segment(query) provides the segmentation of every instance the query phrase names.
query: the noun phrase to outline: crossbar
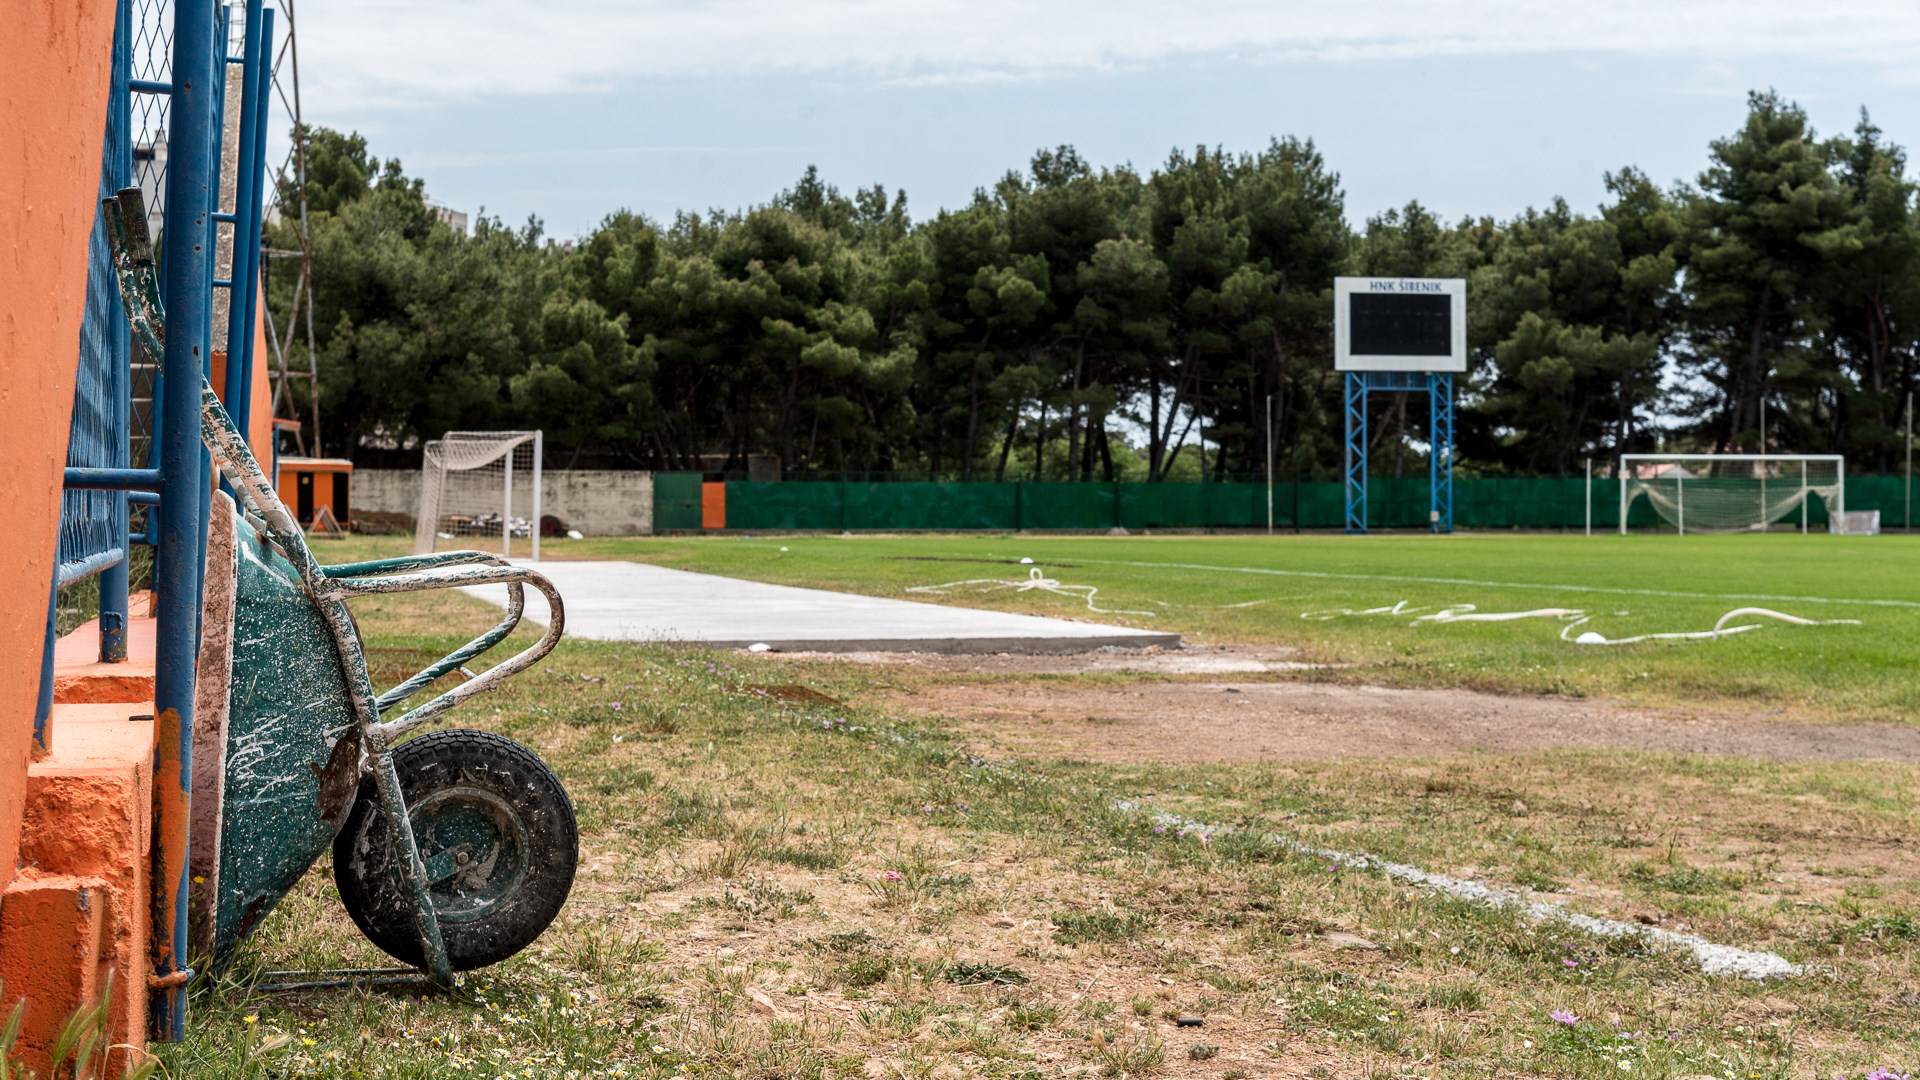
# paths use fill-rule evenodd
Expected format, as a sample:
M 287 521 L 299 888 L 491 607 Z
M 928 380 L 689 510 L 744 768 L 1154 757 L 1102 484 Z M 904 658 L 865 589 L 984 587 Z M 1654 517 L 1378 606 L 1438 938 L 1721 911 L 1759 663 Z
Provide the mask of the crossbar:
M 1844 454 L 1794 454 L 1776 453 L 1754 454 L 1715 454 L 1705 453 L 1669 454 L 1640 453 L 1621 455 L 1621 462 L 1644 461 L 1825 461 L 1844 462 Z

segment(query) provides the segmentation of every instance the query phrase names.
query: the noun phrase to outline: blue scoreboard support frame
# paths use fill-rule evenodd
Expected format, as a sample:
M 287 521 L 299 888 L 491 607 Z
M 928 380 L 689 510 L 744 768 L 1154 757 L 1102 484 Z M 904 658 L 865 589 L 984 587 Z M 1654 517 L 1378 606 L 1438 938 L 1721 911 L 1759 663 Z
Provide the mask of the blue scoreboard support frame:
M 1371 393 L 1428 393 L 1431 447 L 1429 458 L 1430 502 L 1429 527 L 1433 533 L 1451 533 L 1453 526 L 1453 474 L 1455 454 L 1455 434 L 1452 373 L 1408 371 L 1346 371 L 1345 376 L 1345 531 L 1349 534 L 1367 533 L 1368 483 L 1368 398 Z

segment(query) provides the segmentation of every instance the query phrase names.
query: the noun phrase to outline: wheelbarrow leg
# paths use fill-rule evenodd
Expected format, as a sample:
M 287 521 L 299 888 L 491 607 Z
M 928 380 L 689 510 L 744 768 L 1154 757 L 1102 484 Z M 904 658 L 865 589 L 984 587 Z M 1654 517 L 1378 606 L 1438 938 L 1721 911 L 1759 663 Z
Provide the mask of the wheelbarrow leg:
M 370 762 L 382 813 L 393 828 L 392 839 L 405 858 L 396 861 L 405 886 L 414 899 L 414 916 L 429 974 L 436 985 L 445 988 L 453 987 L 453 974 L 428 886 L 427 870 L 418 849 L 390 748 L 377 736 L 371 739 Z

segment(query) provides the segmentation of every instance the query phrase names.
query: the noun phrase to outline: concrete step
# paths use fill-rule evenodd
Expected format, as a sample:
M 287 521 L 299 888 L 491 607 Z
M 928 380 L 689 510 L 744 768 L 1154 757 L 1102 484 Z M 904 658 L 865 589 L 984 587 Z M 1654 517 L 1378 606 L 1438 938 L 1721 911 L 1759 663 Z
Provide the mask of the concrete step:
M 20 874 L 0 893 L 0 985 L 5 988 L 0 1011 L 8 1015 L 24 999 L 22 1023 L 14 1050 L 17 1063 L 42 1076 L 52 1075 L 51 1049 L 76 1007 L 98 1002 L 113 970 L 111 940 L 113 927 L 108 885 L 96 877 Z M 118 984 L 129 981 L 123 972 L 111 975 L 118 996 Z
M 30 1000 L 20 1045 L 30 1054 L 43 1054 L 76 1009 L 97 1005 L 106 986 L 102 972 L 113 971 L 105 1038 L 130 1049 L 116 1052 L 122 1061 L 143 1047 L 147 1024 L 152 847 L 154 731 L 151 698 L 125 692 L 144 675 L 150 691 L 151 662 L 107 665 L 126 674 L 80 679 L 71 685 L 138 700 L 54 704 L 48 730 L 56 733 L 45 756 L 29 765 L 20 854 L 22 870 L 0 904 L 0 979 L 4 979 L 3 1012 L 23 995 Z

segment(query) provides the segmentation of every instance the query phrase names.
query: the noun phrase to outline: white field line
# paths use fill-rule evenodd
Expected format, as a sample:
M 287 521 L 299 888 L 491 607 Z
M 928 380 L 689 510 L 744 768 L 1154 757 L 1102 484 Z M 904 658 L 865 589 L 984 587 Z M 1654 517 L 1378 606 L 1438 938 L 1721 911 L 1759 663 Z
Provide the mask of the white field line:
M 1516 909 L 1535 922 L 1555 922 L 1600 937 L 1633 937 L 1689 952 L 1704 973 L 1717 976 L 1734 975 L 1756 980 L 1802 975 L 1806 969 L 1774 953 L 1742 949 L 1713 942 L 1694 935 L 1584 914 L 1508 889 L 1460 879 L 1370 855 L 1325 848 L 1277 833 L 1259 833 L 1260 841 L 1292 853 L 1324 860 L 1349 869 L 1378 872 L 1392 879 L 1494 909 Z M 804 726 L 838 730 L 855 737 L 874 735 L 900 747 L 911 748 L 921 743 L 919 731 L 890 724 L 876 730 L 835 716 L 821 720 L 803 711 L 795 716 Z M 1148 816 L 1154 823 L 1201 834 L 1203 840 L 1214 834 L 1240 832 L 1232 826 L 1210 824 L 1174 815 L 1133 800 L 1113 799 L 1108 804 L 1119 813 Z M 1033 779 L 1011 765 L 974 755 L 967 760 L 968 767 L 1023 783 Z
M 1507 889 L 1435 873 L 1363 853 L 1351 853 L 1321 847 L 1281 834 L 1261 833 L 1260 841 L 1289 852 L 1324 860 L 1349 869 L 1380 872 L 1390 878 L 1472 903 L 1498 909 L 1516 909 L 1532 921 L 1561 923 L 1600 937 L 1634 937 L 1690 952 L 1702 971 L 1710 975 L 1734 975 L 1757 980 L 1803 974 L 1803 968 L 1772 952 L 1747 950 L 1715 943 L 1695 935 L 1587 915 Z M 1147 815 L 1157 824 L 1210 835 L 1236 832 L 1232 826 L 1214 825 L 1171 814 L 1137 802 L 1118 800 L 1112 805 L 1121 812 Z
M 1553 583 L 1535 583 L 1444 577 L 1324 571 L 1293 570 L 1186 563 L 1063 557 L 1057 562 L 1068 565 L 1100 565 L 1147 569 L 1173 569 L 1279 577 L 1440 585 L 1648 597 L 1874 606 L 1920 610 L 1920 600 L 1839 598 L 1788 594 L 1746 593 L 1725 593 Z

